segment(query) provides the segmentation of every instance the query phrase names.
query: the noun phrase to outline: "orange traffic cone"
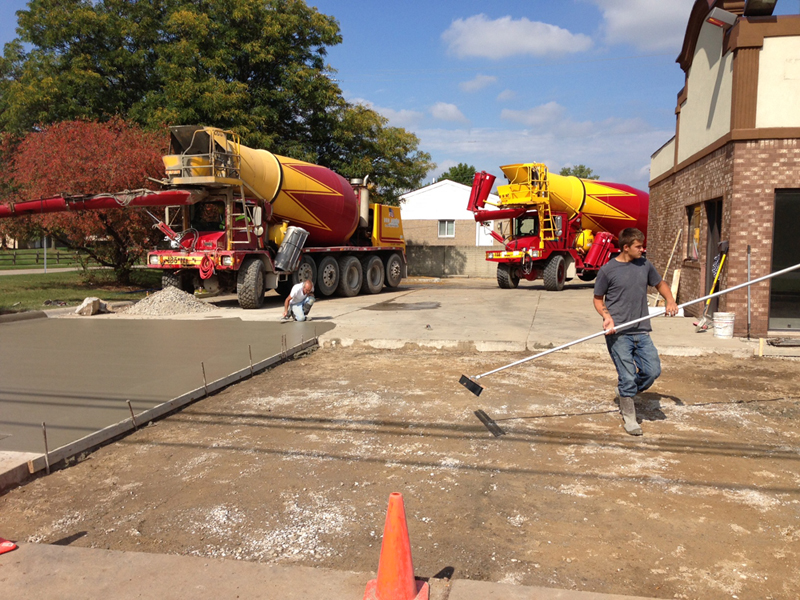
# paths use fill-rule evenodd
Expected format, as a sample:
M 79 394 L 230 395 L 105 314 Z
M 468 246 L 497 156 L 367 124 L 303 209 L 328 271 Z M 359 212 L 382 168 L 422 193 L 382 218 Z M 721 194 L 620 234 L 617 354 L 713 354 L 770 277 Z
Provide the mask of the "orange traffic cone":
M 17 548 L 16 544 L 3 538 L 0 538 L 0 554 L 2 554 L 13 550 Z
M 429 587 L 427 583 L 415 581 L 409 537 L 402 494 L 396 492 L 390 494 L 389 503 L 385 524 L 377 578 L 368 582 L 363 600 L 429 600 Z

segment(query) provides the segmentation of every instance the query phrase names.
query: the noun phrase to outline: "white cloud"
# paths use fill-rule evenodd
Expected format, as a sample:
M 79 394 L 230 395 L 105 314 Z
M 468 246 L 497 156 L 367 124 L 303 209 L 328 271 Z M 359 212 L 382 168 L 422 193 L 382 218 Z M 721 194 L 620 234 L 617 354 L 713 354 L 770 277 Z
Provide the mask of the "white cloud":
M 387 118 L 391 126 L 411 129 L 419 125 L 425 115 L 421 112 L 406 109 L 396 110 L 391 108 L 375 106 L 372 102 L 361 98 L 352 98 L 349 102 L 362 105 L 375 111 Z
M 607 45 L 628 44 L 645 51 L 668 51 L 676 54 L 680 51 L 694 0 L 588 0 L 602 11 L 604 21 L 601 28 Z
M 465 92 L 476 92 L 496 82 L 498 77 L 479 74 L 474 78 L 472 80 L 463 82 L 459 84 L 459 89 Z
M 588 166 L 604 180 L 628 184 L 647 191 L 649 176 L 649 159 L 652 152 L 675 132 L 656 130 L 640 119 L 608 119 L 600 122 L 571 120 L 563 107 L 546 105 L 550 107 L 538 112 L 529 113 L 537 117 L 548 113 L 561 115 L 557 120 L 540 122 L 533 126 L 508 129 L 495 128 L 429 129 L 417 130 L 421 149 L 431 153 L 435 162 L 442 164 L 466 162 L 494 174 L 503 182 L 500 166 L 522 162 L 543 162 L 555 173 L 565 166 L 582 163 Z
M 505 109 L 501 111 L 501 119 L 517 122 L 527 126 L 537 126 L 553 122 L 562 118 L 565 111 L 564 107 L 553 101 L 530 109 L 520 110 L 515 110 Z
M 517 97 L 517 93 L 510 89 L 506 89 L 497 96 L 497 100 L 502 102 L 512 100 Z
M 525 17 L 515 20 L 508 16 L 491 21 L 484 13 L 467 18 L 454 20 L 441 37 L 447 44 L 449 53 L 460 58 L 476 57 L 499 59 L 521 55 L 545 56 L 581 52 L 589 49 L 592 45 L 591 38 L 583 34 L 574 34 L 567 30 L 550 24 L 529 20 Z
M 431 107 L 430 112 L 433 117 L 440 120 L 454 122 L 468 122 L 468 120 L 456 105 L 443 102 L 439 102 Z

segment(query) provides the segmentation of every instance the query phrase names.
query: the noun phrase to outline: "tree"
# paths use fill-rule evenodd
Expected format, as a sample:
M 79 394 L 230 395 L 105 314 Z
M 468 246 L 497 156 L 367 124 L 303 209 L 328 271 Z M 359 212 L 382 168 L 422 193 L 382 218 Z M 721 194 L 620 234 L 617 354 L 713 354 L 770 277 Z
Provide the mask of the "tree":
M 104 192 L 139 189 L 147 186 L 149 176 L 158 177 L 164 173 L 161 157 L 166 150 L 167 137 L 164 132 L 148 132 L 118 118 L 105 123 L 81 121 L 62 122 L 22 136 L 15 145 L 10 140 L 2 151 L 7 163 L 0 184 L 4 190 L 14 190 L 14 199 L 29 200 L 56 196 L 62 193 L 72 195 L 92 195 Z M 101 265 L 113 268 L 120 283 L 128 283 L 132 268 L 161 237 L 153 227 L 153 220 L 143 210 L 119 208 L 115 210 L 53 213 L 5 220 L 1 223 L 4 231 L 17 237 L 29 237 L 46 235 L 71 248 L 84 251 Z
M 19 39 L 7 45 L 0 66 L 0 130 L 24 134 L 39 125 L 80 118 L 106 121 L 117 115 L 149 128 L 172 124 L 203 124 L 233 129 L 246 145 L 350 172 L 367 173 L 359 167 L 369 146 L 381 168 L 371 173 L 386 199 L 398 196 L 398 186 L 416 187 L 431 167 L 430 156 L 418 151 L 418 138 L 401 129 L 389 128 L 373 110 L 348 105 L 334 79 L 334 71 L 324 62 L 328 47 L 342 42 L 337 20 L 297 0 L 30 0 L 27 10 L 19 12 Z M 364 124 L 350 139 L 341 129 L 355 120 Z
M 400 128 L 387 126 L 387 119 L 362 105 L 347 104 L 340 109 L 333 134 L 320 150 L 320 162 L 347 178 L 369 176 L 375 185 L 371 187 L 371 201 L 398 206 L 403 193 L 416 189 L 429 171 L 435 167 L 429 154 L 418 150 L 418 137 Z
M 474 176 L 476 171 L 475 167 L 464 163 L 460 163 L 457 165 L 452 167 L 446 172 L 441 175 L 439 179 L 446 180 L 451 180 L 472 187 Z
M 592 169 L 582 164 L 578 164 L 571 167 L 563 167 L 559 174 L 563 176 L 575 176 L 582 179 L 593 180 L 598 180 L 601 176 L 593 174 Z

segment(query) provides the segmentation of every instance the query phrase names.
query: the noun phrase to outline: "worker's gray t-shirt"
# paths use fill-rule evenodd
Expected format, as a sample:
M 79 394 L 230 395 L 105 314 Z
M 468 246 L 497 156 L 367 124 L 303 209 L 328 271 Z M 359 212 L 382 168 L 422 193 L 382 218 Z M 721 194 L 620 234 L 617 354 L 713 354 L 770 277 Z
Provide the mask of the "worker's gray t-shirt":
M 611 260 L 600 269 L 594 287 L 594 296 L 605 296 L 605 303 L 615 324 L 619 325 L 648 315 L 647 294 L 647 286 L 656 286 L 663 280 L 651 263 L 645 258 L 641 258 L 628 262 L 621 262 L 615 259 Z M 646 320 L 622 331 L 628 333 L 648 332 L 652 330 L 650 321 Z

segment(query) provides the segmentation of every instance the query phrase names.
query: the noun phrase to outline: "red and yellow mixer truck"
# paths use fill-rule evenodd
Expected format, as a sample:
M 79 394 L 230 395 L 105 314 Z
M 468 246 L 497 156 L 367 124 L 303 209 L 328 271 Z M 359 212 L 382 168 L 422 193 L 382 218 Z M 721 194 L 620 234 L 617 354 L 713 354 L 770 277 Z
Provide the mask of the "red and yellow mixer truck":
M 497 262 L 497 280 L 500 288 L 516 288 L 521 279 L 532 281 L 542 277 L 546 290 L 561 291 L 565 282 L 576 276 L 585 281 L 594 280 L 600 268 L 619 252 L 617 237 L 623 228 L 636 227 L 646 234 L 649 202 L 649 194 L 626 185 L 551 174 L 545 165 L 537 163 L 525 163 L 500 167 L 509 182 L 496 188 L 499 201 L 492 210 L 485 207 L 496 177 L 483 171 L 475 174 L 468 207 L 477 222 L 509 220 L 509 226 L 501 234 L 491 230 L 491 235 L 505 247 L 501 250 L 486 251 L 486 260 Z
M 285 295 L 295 283 L 310 278 L 318 296 L 369 294 L 379 293 L 384 286 L 397 287 L 406 275 L 405 243 L 399 208 L 371 203 L 366 180 L 347 180 L 327 168 L 241 145 L 237 134 L 214 127 L 178 126 L 170 128 L 170 152 L 162 158 L 167 172 L 162 191 L 140 190 L 132 193 L 58 197 L 0 205 L 0 218 L 63 211 L 100 210 L 125 206 L 164 209 L 164 219 L 151 214 L 168 244 L 147 254 L 147 267 L 162 270 L 162 283 L 202 295 L 236 292 L 242 308 L 260 308 L 267 290 L 274 289 Z

